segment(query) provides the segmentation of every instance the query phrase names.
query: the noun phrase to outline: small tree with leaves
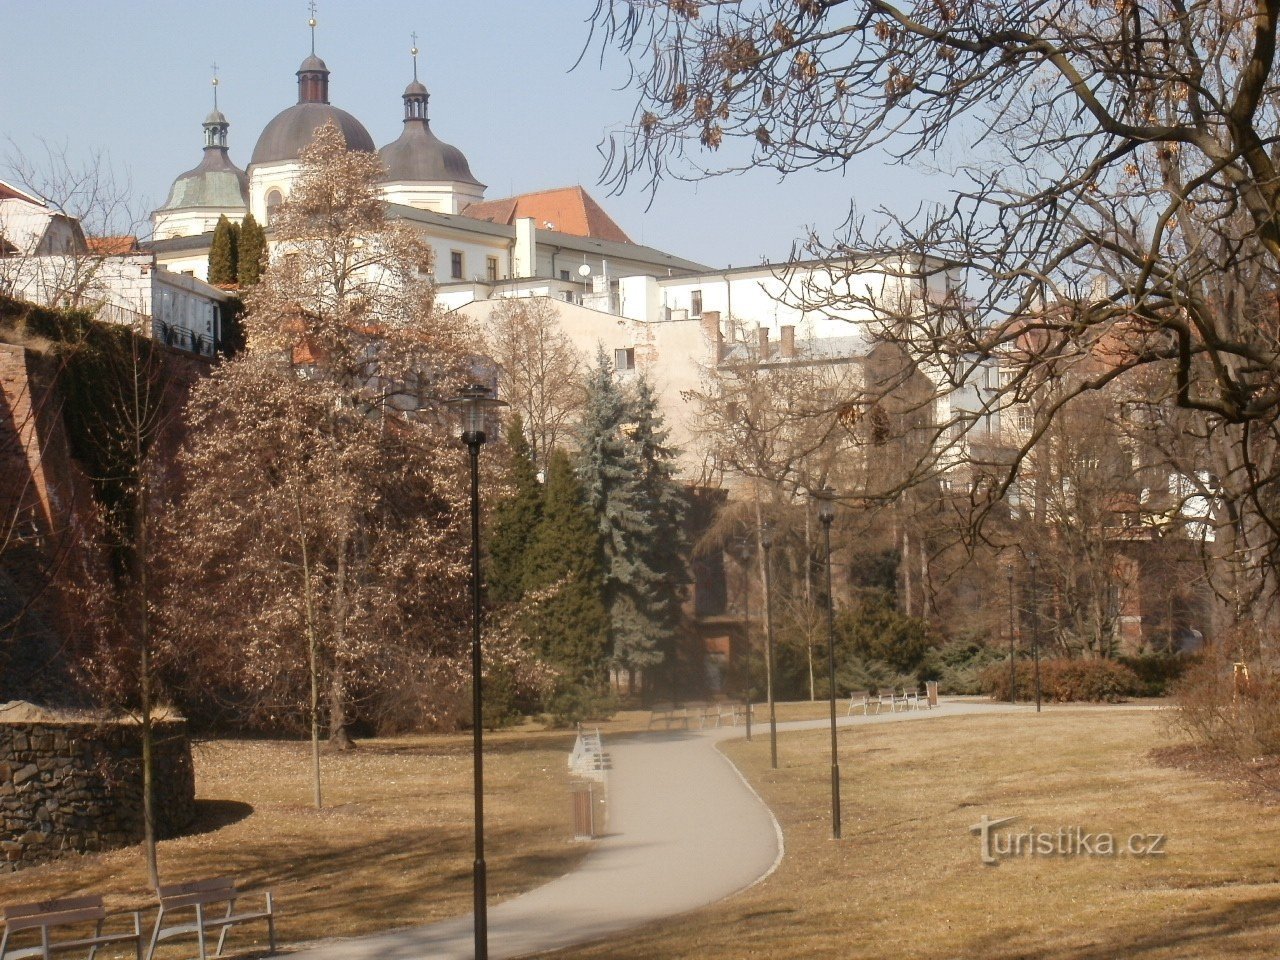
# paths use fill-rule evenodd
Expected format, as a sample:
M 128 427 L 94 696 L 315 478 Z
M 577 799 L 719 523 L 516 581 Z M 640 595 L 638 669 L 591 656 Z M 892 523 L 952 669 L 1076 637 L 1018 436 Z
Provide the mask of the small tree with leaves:
M 507 427 L 508 470 L 513 491 L 494 508 L 491 533 L 488 540 L 489 555 L 488 591 L 490 599 L 497 603 L 519 602 L 524 592 L 524 580 L 528 554 L 532 546 L 542 514 L 542 491 L 525 434 L 521 416 L 517 413 L 512 415 Z

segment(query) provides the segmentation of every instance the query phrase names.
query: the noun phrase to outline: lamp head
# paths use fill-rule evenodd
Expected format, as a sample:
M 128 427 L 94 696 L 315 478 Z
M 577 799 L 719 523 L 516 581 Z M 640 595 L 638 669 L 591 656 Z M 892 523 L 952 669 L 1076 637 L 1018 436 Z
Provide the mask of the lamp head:
M 833 488 L 825 484 L 819 489 L 810 494 L 817 504 L 819 518 L 823 524 L 828 525 L 833 521 L 835 515 L 836 499 L 836 494 Z
M 463 441 L 477 447 L 486 441 L 485 427 L 489 412 L 509 405 L 494 396 L 494 392 L 483 384 L 476 383 L 466 386 L 457 396 L 445 402 L 456 410 Z

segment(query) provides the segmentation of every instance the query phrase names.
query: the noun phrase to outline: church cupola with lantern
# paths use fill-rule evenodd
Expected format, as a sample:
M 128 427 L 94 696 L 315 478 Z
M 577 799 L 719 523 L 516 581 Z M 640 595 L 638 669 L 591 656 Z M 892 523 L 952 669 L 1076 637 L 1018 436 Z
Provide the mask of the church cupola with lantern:
M 416 45 L 411 50 L 413 61 L 413 78 L 403 93 L 404 115 L 402 131 L 399 137 L 379 150 L 379 155 L 387 168 L 383 184 L 383 195 L 387 201 L 448 214 L 457 214 L 470 204 L 483 200 L 485 188 L 474 176 L 462 151 L 438 138 L 430 127 L 429 108 L 430 93 L 418 77 L 418 49 Z
M 277 206 L 287 197 L 300 169 L 300 154 L 313 140 L 316 131 L 330 121 L 339 129 L 346 141 L 348 150 L 373 153 L 376 149 L 373 140 L 361 122 L 348 112 L 332 105 L 329 100 L 329 69 L 315 51 L 316 18 L 312 16 L 308 23 L 311 29 L 311 52 L 297 69 L 298 101 L 279 113 L 264 128 L 256 144 L 249 163 L 250 206 L 258 222 L 270 224 Z
M 204 121 L 204 155 L 198 166 L 182 174 L 175 180 L 163 205 L 152 214 L 154 239 L 199 235 L 212 231 L 222 215 L 236 222 L 245 216 L 249 203 L 249 183 L 247 174 L 231 161 L 228 151 L 228 137 L 229 123 L 218 107 L 218 77 L 213 78 L 213 108 Z

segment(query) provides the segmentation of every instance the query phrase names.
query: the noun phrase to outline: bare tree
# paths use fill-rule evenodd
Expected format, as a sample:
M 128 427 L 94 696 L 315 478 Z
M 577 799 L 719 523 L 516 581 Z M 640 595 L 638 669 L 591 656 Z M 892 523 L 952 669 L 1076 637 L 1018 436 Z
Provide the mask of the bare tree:
M 912 215 L 883 209 L 877 229 L 854 210 L 838 237 L 807 237 L 807 251 L 853 265 L 868 254 L 916 285 L 910 304 L 891 304 L 842 283 L 806 293 L 801 308 L 860 306 L 871 313 L 878 337 L 902 345 L 945 395 L 972 384 L 993 359 L 1010 374 L 975 406 L 951 409 L 935 420 L 935 456 L 914 473 L 921 482 L 965 458 L 968 435 L 1053 382 L 1059 385 L 1037 409 L 1035 424 L 1003 461 L 1005 475 L 973 500 L 976 525 L 991 517 L 1031 452 L 1078 396 L 1099 390 L 1140 391 L 1153 403 L 1189 412 L 1196 442 L 1177 472 L 1206 504 L 1222 567 L 1239 574 L 1223 591 L 1239 615 L 1264 616 L 1276 606 L 1272 561 L 1280 544 L 1280 522 L 1268 491 L 1276 479 L 1280 330 L 1274 320 L 1280 252 L 1280 188 L 1272 137 L 1280 112 L 1273 72 L 1278 17 L 1274 4 L 1241 0 L 1157 0 L 1151 3 L 1039 0 L 994 4 L 978 0 L 909 4 L 877 0 L 839 2 L 599 0 L 593 23 L 631 61 L 639 103 L 631 126 L 610 142 L 610 177 L 619 188 L 638 176 L 654 189 L 664 177 L 697 177 L 750 167 L 838 169 L 855 156 L 881 150 L 906 163 L 935 164 L 940 155 L 961 153 L 950 203 Z
M 499 366 L 503 380 L 505 397 L 522 416 L 534 462 L 545 467 L 549 455 L 569 430 L 584 403 L 583 357 L 560 327 L 558 311 L 551 300 L 539 297 L 502 300 L 491 312 L 486 329 L 487 353 Z

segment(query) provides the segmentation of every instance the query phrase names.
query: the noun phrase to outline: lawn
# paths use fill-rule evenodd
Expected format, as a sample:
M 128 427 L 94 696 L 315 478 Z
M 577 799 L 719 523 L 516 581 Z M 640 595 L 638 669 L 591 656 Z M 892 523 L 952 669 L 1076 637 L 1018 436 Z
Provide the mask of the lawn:
M 323 757 L 326 809 L 312 808 L 308 745 L 275 741 L 216 741 L 197 746 L 195 753 L 201 832 L 159 844 L 162 881 L 172 882 L 230 873 L 251 887 L 268 886 L 278 891 L 278 941 L 286 945 L 337 935 L 358 935 L 468 913 L 471 908 L 472 844 L 472 771 L 469 736 L 431 736 L 362 741 L 358 750 Z M 498 901 L 571 870 L 586 848 L 573 844 L 565 762 L 573 734 L 515 731 L 486 736 L 486 832 L 490 894 Z M 110 907 L 152 906 L 140 847 L 71 859 L 0 876 L 0 903 L 40 900 L 85 891 L 107 894 Z M 257 924 L 234 930 L 228 941 L 234 950 L 265 944 L 265 925 Z M 187 950 L 168 951 L 165 956 L 193 955 L 194 941 Z
M 558 960 L 612 960 L 784 958 L 954 958 L 1073 960 L 1264 957 L 1280 954 L 1280 808 L 1248 799 L 1235 787 L 1162 765 L 1148 756 L 1151 746 L 1169 742 L 1168 713 L 1119 709 L 1049 709 L 1043 715 L 973 716 L 857 728 L 841 731 L 845 839 L 830 840 L 828 739 L 825 731 L 784 734 L 780 739 L 781 770 L 769 770 L 767 738 L 728 744 L 725 750 L 761 793 L 785 829 L 786 857 L 773 876 L 723 903 L 607 943 L 557 954 Z M 984 815 L 1019 817 L 1006 831 L 1048 833 L 1071 827 L 1110 832 L 1126 843 L 1131 834 L 1164 834 L 1163 857 L 1038 855 L 1005 858 L 995 867 L 980 863 L 979 839 L 968 829 Z

